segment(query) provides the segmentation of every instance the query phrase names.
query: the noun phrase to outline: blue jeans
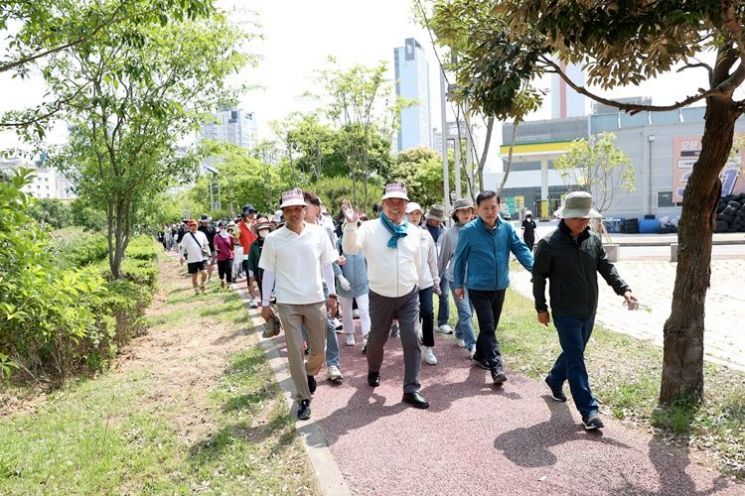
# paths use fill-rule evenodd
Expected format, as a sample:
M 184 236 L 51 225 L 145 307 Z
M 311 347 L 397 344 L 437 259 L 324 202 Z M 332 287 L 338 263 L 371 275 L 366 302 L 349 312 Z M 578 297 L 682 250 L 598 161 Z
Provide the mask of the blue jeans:
M 562 350 L 547 378 L 548 382 L 555 386 L 561 386 L 565 380 L 568 381 L 574 402 L 581 415 L 585 417 L 594 411 L 598 411 L 598 403 L 591 391 L 584 359 L 584 352 L 586 345 L 590 338 L 594 323 L 594 316 L 588 319 L 557 316 L 553 316 Z
M 434 338 L 434 321 L 433 296 L 434 288 L 431 286 L 419 291 L 419 319 L 421 323 L 422 331 L 422 345 L 432 347 L 435 345 Z
M 449 289 L 449 281 L 443 276 L 440 282 L 441 295 L 440 293 L 439 297 L 438 320 L 438 326 L 441 326 L 447 324 L 449 320 L 449 295 L 448 297 Z
M 473 314 L 472 307 L 467 290 L 463 299 L 461 301 L 455 294 L 455 288 L 451 286 L 454 301 L 457 309 L 458 317 L 454 332 L 455 332 L 456 339 L 464 339 L 467 348 L 469 349 L 476 344 L 476 338 L 472 323 L 472 316 Z

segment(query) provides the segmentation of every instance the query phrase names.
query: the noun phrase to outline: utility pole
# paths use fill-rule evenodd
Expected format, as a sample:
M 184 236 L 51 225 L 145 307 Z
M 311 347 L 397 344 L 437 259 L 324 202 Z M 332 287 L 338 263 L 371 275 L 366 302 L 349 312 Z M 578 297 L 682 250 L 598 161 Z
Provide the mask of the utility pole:
M 450 198 L 448 148 L 449 130 L 447 124 L 447 107 L 446 96 L 447 90 L 444 70 L 441 66 L 440 74 L 441 100 L 441 147 L 443 174 L 444 204 L 446 212 L 450 212 L 451 207 Z

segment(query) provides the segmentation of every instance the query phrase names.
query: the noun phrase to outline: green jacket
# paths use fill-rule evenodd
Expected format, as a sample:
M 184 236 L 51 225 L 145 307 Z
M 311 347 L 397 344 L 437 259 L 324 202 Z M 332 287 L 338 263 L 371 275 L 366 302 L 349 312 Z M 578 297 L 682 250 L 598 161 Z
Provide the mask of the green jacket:
M 569 228 L 562 221 L 556 230 L 539 241 L 536 249 L 532 271 L 533 292 L 535 301 L 535 308 L 539 313 L 548 309 L 545 296 L 546 279 L 550 280 L 549 294 L 552 313 L 556 316 L 584 318 L 594 317 L 597 308 L 598 296 L 597 272 L 601 275 L 617 294 L 621 295 L 630 290 L 629 286 L 621 279 L 615 267 L 608 259 L 599 237 L 586 229 L 576 240 L 571 237 Z

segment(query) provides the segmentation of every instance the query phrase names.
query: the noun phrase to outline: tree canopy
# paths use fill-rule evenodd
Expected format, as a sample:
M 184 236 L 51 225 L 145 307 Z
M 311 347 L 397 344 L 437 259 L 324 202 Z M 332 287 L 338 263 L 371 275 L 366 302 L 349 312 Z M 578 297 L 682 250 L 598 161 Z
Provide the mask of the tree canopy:
M 730 0 L 684 1 L 663 1 L 591 2 L 576 0 L 437 0 L 433 2 L 432 24 L 440 40 L 459 55 L 457 76 L 459 94 L 486 115 L 506 116 L 512 114 L 521 86 L 546 73 L 557 73 L 570 87 L 594 100 L 628 112 L 672 110 L 705 99 L 707 108 L 701 151 L 686 188 L 679 227 L 679 258 L 671 313 L 664 327 L 664 361 L 660 399 L 664 403 L 671 403 L 681 398 L 697 401 L 703 397 L 703 357 L 704 303 L 710 277 L 711 242 L 716 208 L 721 192 L 719 176 L 732 148 L 735 122 L 745 109 L 745 101 L 734 99 L 734 92 L 745 80 L 745 33 L 743 29 L 744 3 Z M 584 69 L 589 83 L 607 90 L 620 86 L 636 84 L 672 70 L 706 70 L 709 87 L 692 86 L 690 96 L 680 101 L 662 105 L 643 105 L 616 101 L 598 95 L 568 79 L 560 64 L 568 62 L 579 63 Z M 711 65 L 696 57 L 702 53 L 716 54 Z

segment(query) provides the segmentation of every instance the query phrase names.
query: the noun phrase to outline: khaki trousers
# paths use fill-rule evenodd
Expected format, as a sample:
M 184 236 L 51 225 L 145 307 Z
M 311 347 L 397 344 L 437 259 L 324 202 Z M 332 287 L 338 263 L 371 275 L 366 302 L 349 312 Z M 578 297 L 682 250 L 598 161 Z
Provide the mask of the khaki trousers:
M 314 376 L 318 374 L 324 362 L 325 356 L 326 334 L 326 322 L 327 318 L 325 301 L 311 304 L 277 304 L 278 314 L 285 333 L 290 371 L 297 392 L 295 397 L 297 401 L 310 400 L 311 396 L 307 380 L 308 375 Z M 305 364 L 304 355 L 305 348 L 302 328 L 303 323 L 307 329 L 309 353 Z

